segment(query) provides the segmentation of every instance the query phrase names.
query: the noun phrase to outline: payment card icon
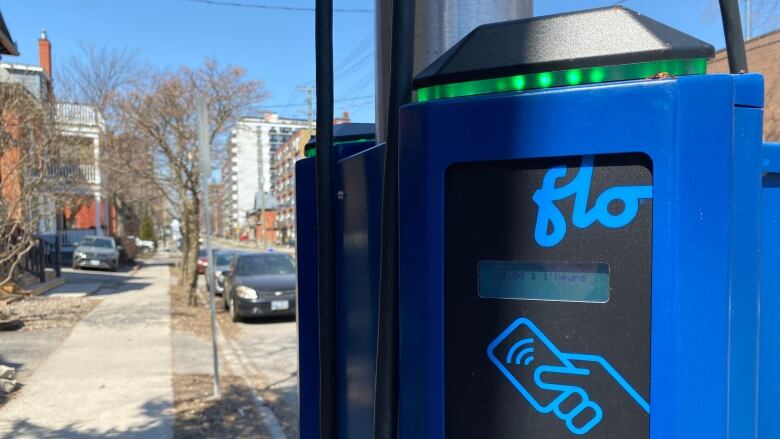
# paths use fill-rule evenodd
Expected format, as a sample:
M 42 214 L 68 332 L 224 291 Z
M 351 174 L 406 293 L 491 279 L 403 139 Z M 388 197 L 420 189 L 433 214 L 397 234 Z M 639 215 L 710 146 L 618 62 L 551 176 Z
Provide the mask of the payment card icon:
M 603 408 L 595 401 L 591 400 L 586 390 L 576 385 L 558 383 L 548 377 L 571 375 L 571 376 L 588 376 L 593 368 L 600 368 L 612 377 L 615 381 L 645 412 L 649 413 L 649 404 L 604 358 L 596 355 L 561 352 L 535 324 L 526 318 L 519 318 L 510 325 L 488 346 L 487 355 L 494 364 L 536 411 L 543 414 L 553 413 L 565 423 L 570 432 L 579 435 L 587 434 L 603 420 Z M 581 367 L 584 363 L 589 367 Z

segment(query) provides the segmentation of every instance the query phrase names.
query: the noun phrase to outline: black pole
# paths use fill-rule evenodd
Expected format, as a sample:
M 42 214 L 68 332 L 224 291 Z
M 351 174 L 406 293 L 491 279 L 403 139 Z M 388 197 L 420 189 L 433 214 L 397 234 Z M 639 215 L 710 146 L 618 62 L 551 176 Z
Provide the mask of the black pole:
M 317 213 L 318 253 L 318 291 L 320 398 L 320 438 L 325 439 L 336 439 L 336 368 L 335 335 L 335 263 L 333 179 L 334 164 L 332 146 L 333 96 L 333 38 L 332 34 L 333 20 L 332 0 L 317 0 L 315 19 L 317 124 L 316 145 Z
M 45 255 L 46 249 L 45 244 L 43 238 L 38 238 L 38 259 L 39 267 L 38 276 L 41 283 L 46 282 L 45 275 L 46 262 Z
M 730 71 L 732 74 L 747 73 L 748 67 L 745 46 L 742 29 L 738 0 L 719 0 L 725 38 Z
M 393 0 L 393 6 L 389 98 L 382 201 L 379 305 L 374 414 L 374 439 L 397 439 L 398 429 L 399 365 L 399 332 L 398 328 L 399 300 L 398 259 L 399 255 L 398 212 L 398 170 L 399 110 L 401 106 L 410 102 L 412 90 L 415 6 L 415 0 Z
M 61 277 L 62 259 L 61 255 L 60 236 L 61 232 L 62 216 L 58 207 L 56 210 L 59 213 L 56 215 L 55 228 L 55 239 L 54 243 L 55 261 L 55 274 L 57 278 Z

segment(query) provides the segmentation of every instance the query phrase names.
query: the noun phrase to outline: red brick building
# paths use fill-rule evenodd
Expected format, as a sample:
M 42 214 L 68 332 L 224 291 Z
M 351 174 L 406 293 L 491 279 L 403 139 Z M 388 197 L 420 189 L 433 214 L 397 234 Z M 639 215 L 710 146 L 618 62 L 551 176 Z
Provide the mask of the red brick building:
M 254 236 L 250 237 L 253 240 L 259 244 L 265 244 L 268 246 L 272 246 L 278 243 L 278 235 L 276 225 L 277 213 L 275 209 L 269 209 L 265 210 L 255 210 L 249 213 L 248 217 L 250 224 L 254 224 L 254 228 L 253 230 Z
M 42 204 L 38 231 L 44 238 L 59 233 L 63 244 L 77 242 L 83 235 L 98 233 L 112 235 L 116 230 L 116 213 L 106 198 L 105 178 L 100 168 L 100 150 L 105 132 L 103 120 L 95 108 L 87 105 L 55 102 L 52 85 L 52 45 L 44 31 L 38 40 L 39 66 L 8 63 L 0 60 L 0 85 L 22 88 L 33 102 L 40 106 L 51 107 L 56 136 L 56 143 L 44 174 L 48 182 L 46 192 L 40 196 L 47 201 Z M 4 168 L 12 166 L 13 154 L 6 153 L 0 159 Z M 6 135 L 13 135 L 13 120 L 2 120 Z M 6 201 L 13 200 L 13 190 L 2 190 Z M 1 35 L 5 29 L 4 23 L 0 28 Z M 3 52 L 9 52 L 3 44 Z M 8 119 L 10 115 L 4 114 L 4 119 Z M 0 35 L 0 45 L 4 43 Z
M 746 42 L 746 48 L 749 68 L 751 72 L 762 73 L 765 77 L 765 101 L 764 124 L 764 140 L 771 142 L 780 142 L 780 29 L 751 39 Z M 718 52 L 715 57 L 709 64 L 708 73 L 725 73 L 729 72 L 727 55 L 724 49 Z

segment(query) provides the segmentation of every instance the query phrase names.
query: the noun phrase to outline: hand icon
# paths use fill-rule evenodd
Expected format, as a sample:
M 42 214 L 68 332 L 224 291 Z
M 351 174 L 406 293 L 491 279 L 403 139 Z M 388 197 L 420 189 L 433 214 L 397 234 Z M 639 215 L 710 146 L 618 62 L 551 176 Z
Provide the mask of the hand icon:
M 565 421 L 569 430 L 576 434 L 585 434 L 598 424 L 604 416 L 601 407 L 595 402 L 590 399 L 588 393 L 581 387 L 571 383 L 579 380 L 575 377 L 583 377 L 590 376 L 592 371 L 607 372 L 623 390 L 630 395 L 645 412 L 649 412 L 649 405 L 623 378 L 603 357 L 593 355 L 561 353 L 562 360 L 571 365 L 563 367 L 541 365 L 534 371 L 534 380 L 537 386 L 542 389 L 560 392 L 560 396 L 554 400 L 551 406 L 556 416 Z
M 600 406 L 591 400 L 587 392 L 580 387 L 564 384 L 556 384 L 561 381 L 557 375 L 572 376 L 590 376 L 590 370 L 585 368 L 551 366 L 541 365 L 534 372 L 534 381 L 539 388 L 561 393 L 549 406 L 557 417 L 565 422 L 569 430 L 574 433 L 580 435 L 587 433 L 600 422 L 603 416 L 603 412 Z
M 602 356 L 561 352 L 530 320 L 522 318 L 515 321 L 488 347 L 488 356 L 504 375 L 539 413 L 553 413 L 566 424 L 567 429 L 572 433 L 578 435 L 587 434 L 602 421 L 604 414 L 602 407 L 597 401 L 593 400 L 586 389 L 594 389 L 594 383 L 614 383 L 619 390 L 613 388 L 608 395 L 612 395 L 616 392 L 625 394 L 639 406 L 645 413 L 649 413 L 649 404 Z M 506 351 L 506 357 L 498 355 Z M 539 357 L 530 357 L 531 352 Z

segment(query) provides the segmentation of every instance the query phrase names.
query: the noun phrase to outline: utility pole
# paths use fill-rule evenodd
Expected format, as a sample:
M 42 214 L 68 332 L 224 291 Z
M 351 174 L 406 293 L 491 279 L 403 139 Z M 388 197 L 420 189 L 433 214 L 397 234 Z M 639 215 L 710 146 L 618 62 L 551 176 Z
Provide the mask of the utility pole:
M 267 248 L 265 224 L 264 220 L 265 204 L 265 193 L 264 186 L 265 182 L 264 163 L 265 163 L 264 159 L 262 143 L 261 130 L 259 126 L 257 128 L 257 143 L 258 165 L 258 178 L 260 213 L 259 222 L 262 235 L 263 247 Z M 259 245 L 261 237 L 255 236 L 255 246 Z
M 311 132 L 313 125 L 313 108 L 315 87 L 308 85 L 301 85 L 297 87 L 297 89 L 306 93 L 307 117 L 307 129 Z

